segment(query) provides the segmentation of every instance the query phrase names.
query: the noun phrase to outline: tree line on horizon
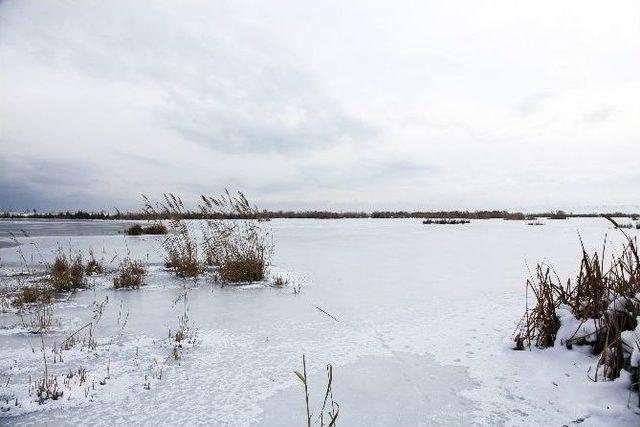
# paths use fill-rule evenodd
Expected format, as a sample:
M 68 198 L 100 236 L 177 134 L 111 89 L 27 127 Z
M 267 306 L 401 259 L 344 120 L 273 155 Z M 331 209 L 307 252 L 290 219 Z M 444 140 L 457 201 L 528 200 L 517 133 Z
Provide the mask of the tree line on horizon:
M 481 210 L 471 211 L 463 210 L 441 211 L 375 211 L 371 212 L 357 211 L 340 211 L 306 210 L 299 211 L 287 210 L 261 210 L 250 216 L 226 213 L 206 214 L 196 211 L 187 211 L 182 214 L 183 219 L 262 219 L 266 220 L 283 218 L 334 219 L 363 218 L 435 218 L 458 219 L 489 219 L 528 220 L 536 218 L 563 219 L 570 217 L 594 217 L 601 216 L 601 213 L 567 213 L 561 210 L 531 214 L 527 214 L 520 212 L 511 212 L 504 210 Z M 0 218 L 7 219 L 32 218 L 37 219 L 75 219 L 98 220 L 155 220 L 170 219 L 164 217 L 162 213 L 138 212 L 122 212 L 116 209 L 115 213 L 100 211 L 86 211 L 82 210 L 59 212 L 39 212 L 35 210 L 23 213 L 7 212 L 0 212 Z M 640 215 L 618 212 L 605 214 L 612 217 L 630 217 L 637 219 Z

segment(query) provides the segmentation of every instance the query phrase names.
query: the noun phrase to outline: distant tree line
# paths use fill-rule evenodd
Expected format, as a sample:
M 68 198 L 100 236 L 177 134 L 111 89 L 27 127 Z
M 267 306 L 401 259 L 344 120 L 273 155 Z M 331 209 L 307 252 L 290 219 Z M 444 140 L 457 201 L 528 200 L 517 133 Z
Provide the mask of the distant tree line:
M 563 211 L 544 212 L 531 214 L 525 214 L 521 212 L 509 212 L 504 210 L 452 211 L 392 211 L 356 212 L 324 211 L 319 210 L 287 211 L 280 210 L 276 211 L 262 210 L 250 217 L 236 214 L 205 214 L 195 211 L 188 211 L 182 214 L 182 218 L 187 219 L 257 219 L 296 218 L 326 219 L 363 218 L 402 218 L 487 219 L 526 220 L 537 218 L 564 219 L 571 217 L 596 217 L 602 215 L 598 213 L 567 213 Z M 43 213 L 35 211 L 22 213 L 8 212 L 0 212 L 0 218 L 11 219 L 27 218 L 44 219 L 95 220 L 153 220 L 168 219 L 167 215 L 161 213 L 139 212 L 122 212 L 118 210 L 113 213 L 103 211 L 93 212 L 80 210 L 73 212 L 51 212 Z M 640 218 L 640 214 L 631 214 L 619 212 L 605 214 L 612 217 L 627 217 Z

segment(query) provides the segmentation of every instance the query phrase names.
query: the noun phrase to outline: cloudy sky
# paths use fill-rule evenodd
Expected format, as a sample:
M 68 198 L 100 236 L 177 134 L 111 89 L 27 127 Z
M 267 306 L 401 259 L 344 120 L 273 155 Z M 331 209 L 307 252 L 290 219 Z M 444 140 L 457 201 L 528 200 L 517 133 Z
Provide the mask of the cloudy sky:
M 640 3 L 636 1 L 341 1 L 84 1 L 0 0 L 0 209 L 136 208 L 141 194 L 179 193 L 185 198 L 239 188 L 264 207 L 345 209 L 418 208 L 514 208 L 619 206 L 640 205 Z

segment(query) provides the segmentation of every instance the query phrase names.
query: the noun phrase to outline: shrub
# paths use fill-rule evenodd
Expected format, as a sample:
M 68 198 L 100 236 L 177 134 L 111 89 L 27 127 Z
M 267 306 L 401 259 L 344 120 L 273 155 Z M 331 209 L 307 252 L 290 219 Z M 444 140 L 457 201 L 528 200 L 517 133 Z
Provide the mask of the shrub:
M 50 277 L 51 283 L 55 291 L 60 292 L 64 292 L 71 291 L 85 287 L 85 283 L 84 279 L 85 273 L 85 269 L 83 265 L 81 255 L 79 254 L 70 262 L 66 255 L 61 250 L 56 257 L 53 264 L 50 268 Z
M 146 269 L 141 261 L 133 261 L 129 258 L 125 258 L 120 264 L 118 274 L 113 280 L 115 288 L 122 288 L 137 289 L 144 284 L 143 281 L 146 274 Z

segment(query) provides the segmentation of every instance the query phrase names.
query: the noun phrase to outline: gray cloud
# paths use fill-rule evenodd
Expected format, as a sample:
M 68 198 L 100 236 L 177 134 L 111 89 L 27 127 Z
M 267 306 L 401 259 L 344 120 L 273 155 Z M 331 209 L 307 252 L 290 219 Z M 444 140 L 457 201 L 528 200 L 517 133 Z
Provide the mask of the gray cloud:
M 324 92 L 315 77 L 295 54 L 260 28 L 247 23 L 220 4 L 204 9 L 204 15 L 211 14 L 216 18 L 216 25 L 206 22 L 196 9 L 188 8 L 177 9 L 156 3 L 126 3 L 125 11 L 108 2 L 73 3 L 73 7 L 28 3 L 9 11 L 0 22 L 12 30 L 4 43 L 5 48 L 19 49 L 37 59 L 58 67 L 69 67 L 100 79 L 125 81 L 154 86 L 164 93 L 162 103 L 154 107 L 157 126 L 169 127 L 185 139 L 221 151 L 244 152 L 312 150 L 345 141 L 368 142 L 376 137 L 377 132 L 374 126 L 343 111 L 339 104 Z M 26 19 L 30 13 L 37 19 Z
M 632 202 L 638 192 L 620 183 L 614 193 L 594 184 L 583 192 L 565 178 L 569 175 L 610 183 L 611 171 L 636 169 L 638 149 L 637 100 L 640 95 L 637 29 L 627 17 L 636 12 L 628 4 L 608 9 L 591 0 L 560 6 L 550 0 L 535 2 L 402 2 L 394 4 L 380 0 L 341 3 L 213 1 L 153 2 L 138 0 L 61 0 L 54 2 L 25 0 L 0 3 L 0 52 L 1 62 L 0 109 L 1 161 L 0 206 L 67 208 L 138 207 L 140 193 L 182 192 L 185 199 L 199 193 L 215 193 L 226 187 L 247 189 L 254 197 L 293 206 L 304 197 L 339 205 L 355 200 L 397 203 L 426 200 L 436 205 L 488 208 L 487 203 L 541 203 L 550 198 L 580 202 L 587 197 L 594 203 Z M 584 126 L 607 121 L 606 139 L 601 126 Z M 544 178 L 530 180 L 521 171 Z M 629 153 L 622 160 L 615 153 Z
M 545 106 L 547 104 L 557 96 L 554 93 L 546 91 L 535 93 L 527 97 L 518 105 L 517 109 L 519 113 L 526 116 L 533 114 L 542 110 Z
M 592 111 L 588 113 L 583 115 L 583 121 L 586 123 L 596 123 L 605 121 L 610 118 L 614 115 L 616 111 L 614 108 L 606 106 Z
M 0 178 L 0 210 L 16 210 L 36 208 L 42 210 L 58 210 L 88 208 L 110 208 L 100 191 L 109 184 L 105 176 L 101 174 L 99 166 L 93 164 L 71 161 L 49 160 L 29 158 L 14 158 L 3 160 L 0 164 L 4 172 Z
M 349 116 L 340 111 L 339 107 L 323 100 L 321 94 L 308 91 L 295 94 L 286 94 L 287 89 L 283 88 L 283 92 L 267 102 L 230 102 L 218 101 L 225 98 L 214 91 L 206 92 L 174 94 L 170 101 L 158 114 L 158 121 L 169 126 L 186 139 L 217 150 L 238 153 L 271 151 L 275 152 L 302 151 L 315 150 L 342 142 L 358 142 L 367 143 L 377 138 L 377 132 L 373 126 Z

